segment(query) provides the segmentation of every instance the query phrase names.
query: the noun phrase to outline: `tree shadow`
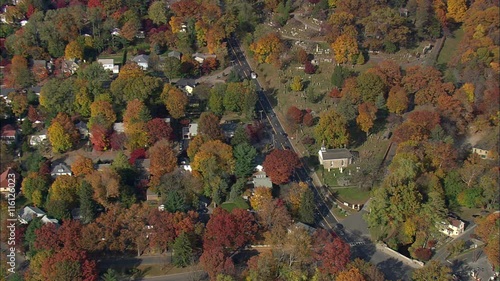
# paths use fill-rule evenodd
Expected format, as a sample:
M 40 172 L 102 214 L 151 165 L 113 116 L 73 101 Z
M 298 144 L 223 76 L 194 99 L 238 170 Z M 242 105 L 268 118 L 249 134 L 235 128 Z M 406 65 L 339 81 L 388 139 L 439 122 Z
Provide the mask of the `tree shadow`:
M 400 261 L 394 258 L 390 258 L 378 264 L 377 265 L 380 271 L 384 273 L 386 280 L 407 280 L 406 275 L 409 271 L 409 267 L 405 265 Z

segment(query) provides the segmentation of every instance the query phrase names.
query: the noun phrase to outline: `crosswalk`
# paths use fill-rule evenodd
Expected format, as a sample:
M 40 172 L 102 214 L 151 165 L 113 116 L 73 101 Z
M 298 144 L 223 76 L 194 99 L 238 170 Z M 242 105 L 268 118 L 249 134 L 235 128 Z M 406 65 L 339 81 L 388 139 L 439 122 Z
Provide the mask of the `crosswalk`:
M 351 247 L 356 246 L 365 245 L 366 243 L 362 241 L 357 241 L 359 242 L 352 242 L 348 243 Z

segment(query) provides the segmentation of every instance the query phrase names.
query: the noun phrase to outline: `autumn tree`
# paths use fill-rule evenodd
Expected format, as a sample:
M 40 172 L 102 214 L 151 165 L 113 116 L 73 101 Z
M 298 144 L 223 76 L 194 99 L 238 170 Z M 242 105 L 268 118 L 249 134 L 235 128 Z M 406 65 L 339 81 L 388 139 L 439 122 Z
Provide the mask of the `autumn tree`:
M 284 49 L 284 45 L 281 39 L 277 33 L 269 33 L 250 45 L 250 49 L 254 54 L 255 59 L 260 63 L 274 64 L 275 66 L 279 65 L 279 57 Z
M 250 200 L 250 204 L 255 211 L 259 211 L 261 207 L 266 203 L 264 202 L 272 201 L 272 198 L 271 189 L 266 187 L 257 187 L 259 186 L 255 187 L 252 195 L 249 200 Z
M 296 56 L 297 62 L 299 62 L 301 64 L 305 64 L 308 59 L 308 55 L 305 49 L 301 48 L 300 47 L 297 51 Z
M 198 124 L 198 134 L 206 136 L 208 139 L 213 140 L 222 140 L 224 137 L 222 130 L 220 126 L 220 119 L 214 113 L 208 112 L 203 112 L 200 117 Z
M 170 114 L 173 118 L 178 119 L 185 115 L 186 106 L 188 105 L 188 99 L 186 95 L 180 90 L 173 86 L 169 84 L 165 84 L 165 85 L 161 94 L 161 98 Z
M 465 0 L 450 0 L 448 1 L 447 2 L 447 18 L 450 19 L 456 23 L 460 23 L 464 21 L 466 15 L 467 9 L 467 5 Z
M 29 86 L 33 83 L 33 78 L 31 73 L 28 68 L 28 63 L 26 59 L 22 56 L 14 55 L 11 61 L 11 63 L 7 68 L 6 73 L 8 73 L 5 78 L 6 85 L 11 87 L 17 89 L 25 88 Z
M 154 22 L 152 23 L 158 24 L 158 25 L 167 23 L 167 8 L 165 2 L 161 1 L 154 1 L 150 6 L 148 10 L 148 17 Z
M 86 177 L 86 181 L 90 183 L 94 191 L 94 197 L 95 201 L 107 208 L 110 206 L 110 201 L 117 199 L 119 195 L 120 183 L 120 178 L 119 174 L 115 171 L 109 168 L 105 168 L 101 171 L 95 171 L 91 174 Z
M 52 122 L 51 126 L 48 128 L 48 132 L 47 132 L 50 143 L 51 143 L 52 149 L 55 152 L 63 152 L 68 150 L 73 147 L 73 142 L 71 136 L 67 133 L 62 125 L 58 122 Z
M 357 258 L 350 262 L 347 266 L 348 269 L 353 268 L 355 268 L 359 270 L 359 271 L 367 281 L 382 281 L 386 280 L 384 274 L 374 265 L 359 258 Z
M 149 139 L 147 133 L 146 124 L 151 118 L 149 110 L 144 104 L 144 103 L 136 99 L 127 103 L 127 107 L 123 115 L 124 131 L 127 137 L 127 143 L 126 145 L 129 150 L 133 150 L 140 147 L 145 147 L 147 144 Z
M 304 112 L 296 107 L 297 106 L 290 106 L 287 112 L 287 118 L 297 124 L 298 124 L 302 123 L 302 119 L 304 115 Z
M 347 129 L 347 121 L 344 117 L 333 110 L 329 110 L 321 113 L 319 121 L 315 129 L 315 133 L 317 142 L 321 143 L 324 141 L 326 146 L 339 147 L 348 145 L 349 141 L 349 133 Z
M 111 129 L 113 124 L 116 120 L 116 114 L 110 101 L 106 100 L 96 100 L 91 104 L 90 109 L 91 110 L 90 117 L 88 124 L 88 126 L 91 130 L 94 124 L 102 126 L 105 129 Z
M 357 39 L 356 40 L 357 32 L 353 31 L 352 34 L 347 33 L 339 36 L 331 45 L 331 47 L 334 53 L 335 62 L 339 64 L 350 63 L 355 64 L 355 59 L 359 54 Z
M 321 266 L 319 266 L 319 270 L 324 273 L 334 275 L 345 269 L 350 260 L 350 249 L 349 245 L 340 238 L 333 235 L 326 230 L 320 229 L 314 233 L 314 259 L 321 262 Z
M 407 109 L 408 108 L 409 100 L 408 96 L 406 92 L 403 87 L 397 86 L 395 86 L 390 89 L 388 96 L 386 105 L 387 105 L 389 112 L 395 113 L 400 115 L 404 113 Z
M 156 185 L 160 182 L 160 177 L 167 173 L 169 173 L 173 171 L 177 165 L 177 159 L 176 154 L 172 148 L 172 144 L 167 140 L 160 140 L 154 145 L 149 149 L 148 153 L 151 161 L 150 172 L 152 176 L 152 185 Z
M 290 84 L 290 89 L 293 91 L 297 91 L 295 92 L 301 91 L 303 90 L 303 86 L 302 79 L 298 76 L 294 76 L 294 77 Z
M 117 79 L 114 80 L 111 84 L 110 89 L 115 103 L 124 106 L 125 102 L 137 99 L 144 102 L 151 97 L 157 97 L 161 89 L 162 82 L 159 78 L 148 76 L 140 66 L 135 63 L 127 63 L 121 68 Z
M 94 171 L 94 167 L 92 159 L 85 157 L 81 155 L 78 155 L 75 161 L 71 164 L 71 169 L 74 175 L 78 177 L 82 175 L 85 176 L 92 173 Z
M 267 155 L 263 164 L 264 169 L 271 179 L 272 182 L 277 185 L 287 183 L 294 170 L 302 165 L 296 153 L 290 150 L 286 150 L 274 149 L 271 153 Z
M 357 118 L 356 119 L 357 124 L 360 126 L 361 130 L 365 132 L 368 136 L 370 130 L 373 126 L 376 119 L 377 108 L 376 107 L 373 103 L 369 102 L 361 103 L 358 107 L 359 114 Z
M 445 265 L 442 264 L 438 261 L 432 261 L 429 263 L 425 265 L 427 266 L 415 270 L 412 275 L 412 281 L 438 280 L 452 280 L 451 269 Z
M 94 124 L 90 129 L 90 140 L 93 145 L 93 149 L 97 150 L 98 151 L 103 151 L 109 148 L 109 142 L 110 130 L 99 124 Z
M 316 66 L 313 65 L 310 61 L 306 61 L 304 65 L 304 72 L 307 74 L 314 74 L 316 71 Z
M 421 141 L 428 139 L 432 131 L 440 122 L 440 115 L 436 112 L 428 111 L 422 110 L 424 111 L 414 111 L 409 114 L 407 120 L 397 128 L 394 132 L 394 141 L 399 142 L 403 142 L 407 140 Z
M 478 228 L 476 229 L 476 233 L 481 237 L 482 241 L 486 242 L 485 252 L 487 256 L 490 263 L 497 269 L 500 265 L 500 256 L 499 252 L 500 246 L 499 238 L 500 228 L 500 213 L 493 213 L 484 218 L 481 219 L 478 224 Z
M 169 140 L 170 141 L 174 139 L 173 129 L 172 128 L 169 123 L 168 123 L 163 119 L 159 118 L 155 118 L 150 120 L 146 123 L 146 127 L 149 138 L 149 142 L 148 143 L 150 146 L 163 139 Z
M 363 102 L 375 102 L 380 95 L 385 96 L 385 87 L 384 83 L 378 75 L 369 72 L 365 72 L 358 76 L 356 83 L 357 87 L 357 91 L 362 94 L 361 95 Z
M 78 178 L 72 176 L 64 175 L 56 178 L 52 184 L 49 191 L 49 196 L 50 200 L 64 200 L 71 204 L 76 203 L 77 197 L 77 186 L 79 186 Z
M 49 188 L 49 181 L 45 176 L 41 176 L 37 173 L 33 172 L 29 172 L 27 177 L 24 178 L 22 182 L 22 192 L 25 197 L 29 200 L 36 206 L 42 206 L 45 201 Z
M 77 40 L 73 40 L 66 45 L 65 52 L 65 58 L 68 60 L 72 60 L 79 59 L 77 60 L 83 59 L 84 52 L 84 48 Z

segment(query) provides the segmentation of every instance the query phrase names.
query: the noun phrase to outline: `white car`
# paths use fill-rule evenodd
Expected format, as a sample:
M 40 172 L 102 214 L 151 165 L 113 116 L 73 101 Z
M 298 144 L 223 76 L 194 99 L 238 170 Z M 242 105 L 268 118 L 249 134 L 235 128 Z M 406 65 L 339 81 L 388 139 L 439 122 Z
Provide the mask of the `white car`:
M 256 73 L 252 71 L 250 74 L 250 75 L 252 79 L 256 79 L 257 78 L 257 74 Z

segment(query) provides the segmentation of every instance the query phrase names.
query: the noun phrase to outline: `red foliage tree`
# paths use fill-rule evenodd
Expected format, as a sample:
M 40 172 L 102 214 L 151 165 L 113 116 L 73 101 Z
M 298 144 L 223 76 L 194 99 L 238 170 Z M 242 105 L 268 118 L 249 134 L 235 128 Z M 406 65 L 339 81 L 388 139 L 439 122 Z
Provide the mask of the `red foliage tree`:
M 121 150 L 124 148 L 126 141 L 126 135 L 123 133 L 114 132 L 110 135 L 109 140 L 110 147 L 114 150 Z
M 143 148 L 139 148 L 135 150 L 131 153 L 129 160 L 129 163 L 132 165 L 134 165 L 136 160 L 139 159 L 145 159 L 146 157 L 146 150 Z
M 264 169 L 270 177 L 272 182 L 276 184 L 282 184 L 287 183 L 294 170 L 302 165 L 296 153 L 290 150 L 285 150 L 275 149 L 268 155 L 267 155 L 263 164 Z
M 87 7 L 91 8 L 94 7 L 100 7 L 102 8 L 103 6 L 100 0 L 89 0 L 87 4 Z
M 90 132 L 91 137 L 90 138 L 91 141 L 95 150 L 100 151 L 106 150 L 108 147 L 108 141 L 109 131 L 104 127 L 98 124 L 96 124 L 91 127 Z
M 234 264 L 230 256 L 224 252 L 224 248 L 220 247 L 211 248 L 204 250 L 204 251 L 200 258 L 200 261 L 203 267 L 207 272 L 212 281 L 217 279 L 217 275 L 222 274 L 233 274 L 235 269 Z
M 258 122 L 254 122 L 253 124 L 248 124 L 245 128 L 245 130 L 248 136 L 249 140 L 253 143 L 260 141 L 260 140 L 262 136 L 262 132 L 264 128 L 262 123 Z
M 162 139 L 172 140 L 174 138 L 173 131 L 169 123 L 165 122 L 166 121 L 160 118 L 155 118 L 149 121 L 148 121 L 146 125 L 149 137 L 149 145 L 152 145 L 158 141 Z
M 207 74 L 211 73 L 214 70 L 219 66 L 219 63 L 216 58 L 208 58 L 204 60 L 201 66 L 202 73 Z
M 432 255 L 432 253 L 430 249 L 426 248 L 419 248 L 417 249 L 416 249 L 414 254 L 417 259 L 426 262 L 424 261 L 429 261 Z
M 341 98 L 342 96 L 341 92 L 338 88 L 334 87 L 336 88 L 333 88 L 329 94 L 330 97 L 333 98 Z
M 98 273 L 96 263 L 95 261 L 89 259 L 85 251 L 69 249 L 63 249 L 58 251 L 43 262 L 41 274 L 43 280 L 76 280 L 74 279 L 89 281 L 94 281 L 98 280 Z
M 412 140 L 419 141 L 425 140 L 429 137 L 431 132 L 440 122 L 440 117 L 438 113 L 424 110 L 425 111 L 414 111 L 409 114 L 407 121 L 402 124 L 394 131 L 393 140 L 396 142 L 403 142 L 408 140 Z
M 33 122 L 34 122 L 40 119 L 40 117 L 36 109 L 36 108 L 31 105 L 29 105 L 28 110 L 27 116 L 30 121 Z
M 287 112 L 287 119 L 297 124 L 300 124 L 302 121 L 304 115 L 303 111 L 298 108 L 295 106 L 290 106 Z
M 309 127 L 313 126 L 314 124 L 314 118 L 311 113 L 306 113 L 303 117 L 303 124 Z
M 320 262 L 319 270 L 324 273 L 331 274 L 336 274 L 341 271 L 345 269 L 350 260 L 350 248 L 348 244 L 338 237 L 333 236 L 332 234 L 325 230 L 319 230 L 315 232 L 313 241 L 315 241 L 314 253 L 314 257 L 316 261 Z
M 314 74 L 316 70 L 316 68 L 310 61 L 306 61 L 304 65 L 304 72 L 307 74 Z

